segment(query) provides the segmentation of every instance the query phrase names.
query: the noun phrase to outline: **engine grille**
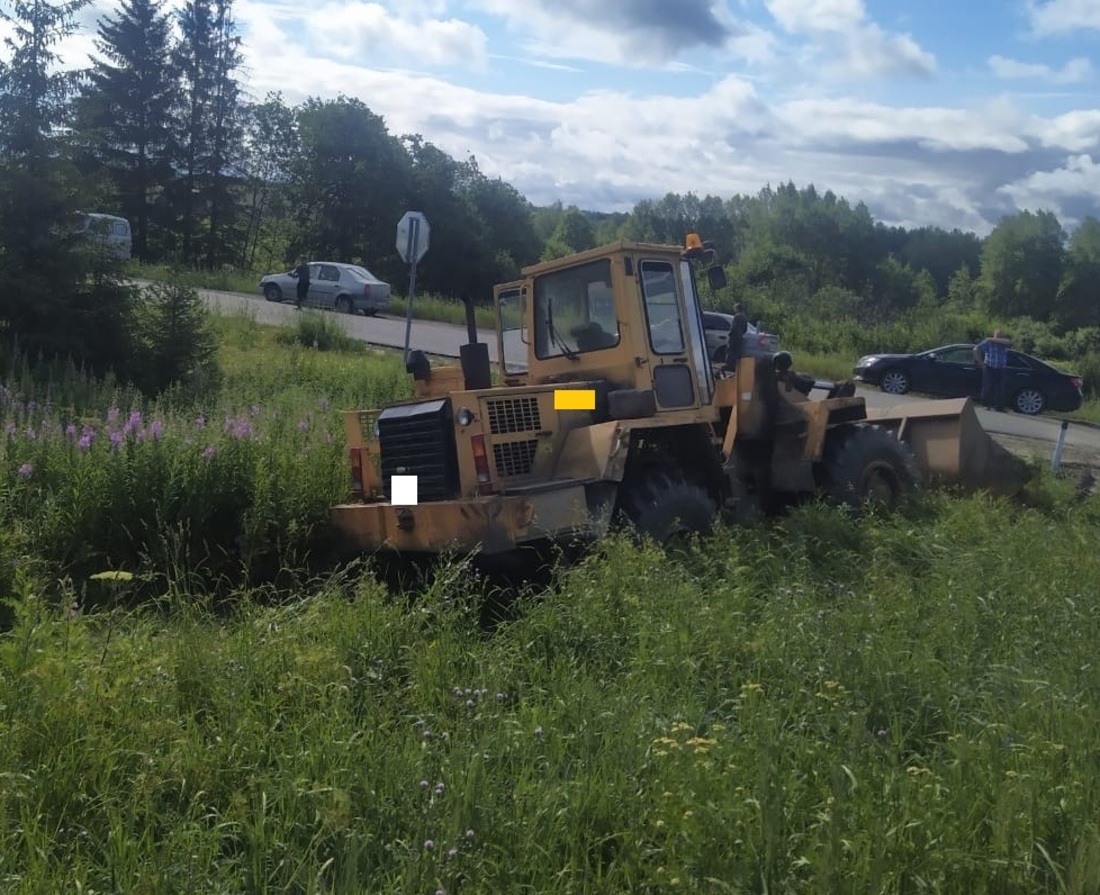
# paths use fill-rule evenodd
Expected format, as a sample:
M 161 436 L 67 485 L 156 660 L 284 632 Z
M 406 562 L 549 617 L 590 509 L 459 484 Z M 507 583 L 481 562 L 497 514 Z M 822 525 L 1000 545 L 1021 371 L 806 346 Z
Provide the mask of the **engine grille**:
M 387 499 L 391 497 L 391 476 L 396 475 L 413 475 L 417 477 L 418 501 L 442 500 L 456 496 L 459 490 L 456 447 L 451 407 L 448 398 L 387 408 L 378 417 L 379 440 L 383 489 Z
M 537 431 L 541 430 L 541 422 L 537 397 L 525 397 L 490 400 L 486 402 L 490 431 L 492 435 Z
M 497 443 L 493 445 L 494 460 L 498 476 L 502 478 L 529 475 L 532 469 L 538 446 L 538 439 L 533 440 Z

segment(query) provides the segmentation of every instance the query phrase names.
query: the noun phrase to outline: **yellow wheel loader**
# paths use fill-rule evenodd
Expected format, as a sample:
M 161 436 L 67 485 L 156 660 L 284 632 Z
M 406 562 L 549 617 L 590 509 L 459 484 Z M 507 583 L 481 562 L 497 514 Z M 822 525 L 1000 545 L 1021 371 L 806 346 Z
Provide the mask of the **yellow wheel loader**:
M 815 494 L 853 505 L 874 501 L 892 505 L 918 484 L 942 481 L 1009 494 L 1022 486 L 1024 466 L 983 432 L 970 401 L 925 401 L 871 414 L 851 382 L 819 384 L 793 370 L 790 354 L 730 355 L 713 365 L 706 349 L 696 277 L 705 272 L 712 289 L 726 286 L 711 246 L 690 233 L 683 247 L 625 241 L 528 267 L 520 280 L 496 287 L 498 370 L 495 384 L 486 343 L 478 343 L 472 304 L 467 300 L 468 339 L 457 366 L 433 369 L 422 352 L 409 353 L 406 365 L 414 380 L 416 399 L 382 408 L 345 413 L 352 493 L 332 511 L 333 524 L 355 550 L 416 555 L 447 553 L 506 554 L 530 544 L 597 539 L 620 524 L 664 543 L 681 532 L 707 532 L 721 513 L 740 520 Z

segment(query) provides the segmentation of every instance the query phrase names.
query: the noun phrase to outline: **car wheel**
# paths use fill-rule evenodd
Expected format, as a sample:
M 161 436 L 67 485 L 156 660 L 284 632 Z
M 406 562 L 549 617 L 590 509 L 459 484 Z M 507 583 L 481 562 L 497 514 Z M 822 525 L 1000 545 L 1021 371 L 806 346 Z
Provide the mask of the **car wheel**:
M 275 284 L 267 284 L 264 289 L 264 295 L 267 300 L 273 302 L 278 302 L 282 301 L 282 293 L 280 287 Z
M 351 298 L 345 295 L 337 297 L 335 305 L 337 311 L 350 314 L 354 314 L 354 307 Z
M 896 368 L 892 368 L 883 373 L 880 380 L 880 387 L 882 391 L 890 394 L 901 395 L 906 393 L 910 390 L 911 382 L 909 375 L 905 371 Z
M 1039 389 L 1032 387 L 1022 389 L 1016 394 L 1013 405 L 1017 412 L 1028 415 L 1037 415 L 1041 413 L 1045 406 L 1045 397 Z
M 369 309 L 364 309 L 363 313 L 365 316 L 372 317 L 376 316 L 378 313 L 378 308 L 371 308 Z

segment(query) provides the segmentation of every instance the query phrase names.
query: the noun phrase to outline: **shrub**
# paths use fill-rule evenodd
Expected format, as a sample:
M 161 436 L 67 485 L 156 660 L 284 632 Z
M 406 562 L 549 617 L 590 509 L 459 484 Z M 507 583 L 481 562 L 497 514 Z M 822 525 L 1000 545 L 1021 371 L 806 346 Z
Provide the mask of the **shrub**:
M 303 311 L 298 317 L 293 327 L 281 330 L 278 335 L 278 341 L 283 344 L 297 344 L 307 348 L 326 351 L 364 352 L 366 347 L 363 343 L 347 334 L 338 319 L 329 314 L 317 311 Z

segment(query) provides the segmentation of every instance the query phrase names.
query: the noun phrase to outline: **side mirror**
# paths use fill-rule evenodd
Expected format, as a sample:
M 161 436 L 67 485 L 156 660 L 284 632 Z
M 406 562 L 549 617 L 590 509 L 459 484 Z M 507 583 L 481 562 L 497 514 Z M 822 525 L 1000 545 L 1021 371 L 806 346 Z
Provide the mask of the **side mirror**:
M 718 290 L 724 288 L 727 284 L 727 280 L 724 268 L 715 264 L 707 270 L 707 277 L 709 285 L 712 290 Z

